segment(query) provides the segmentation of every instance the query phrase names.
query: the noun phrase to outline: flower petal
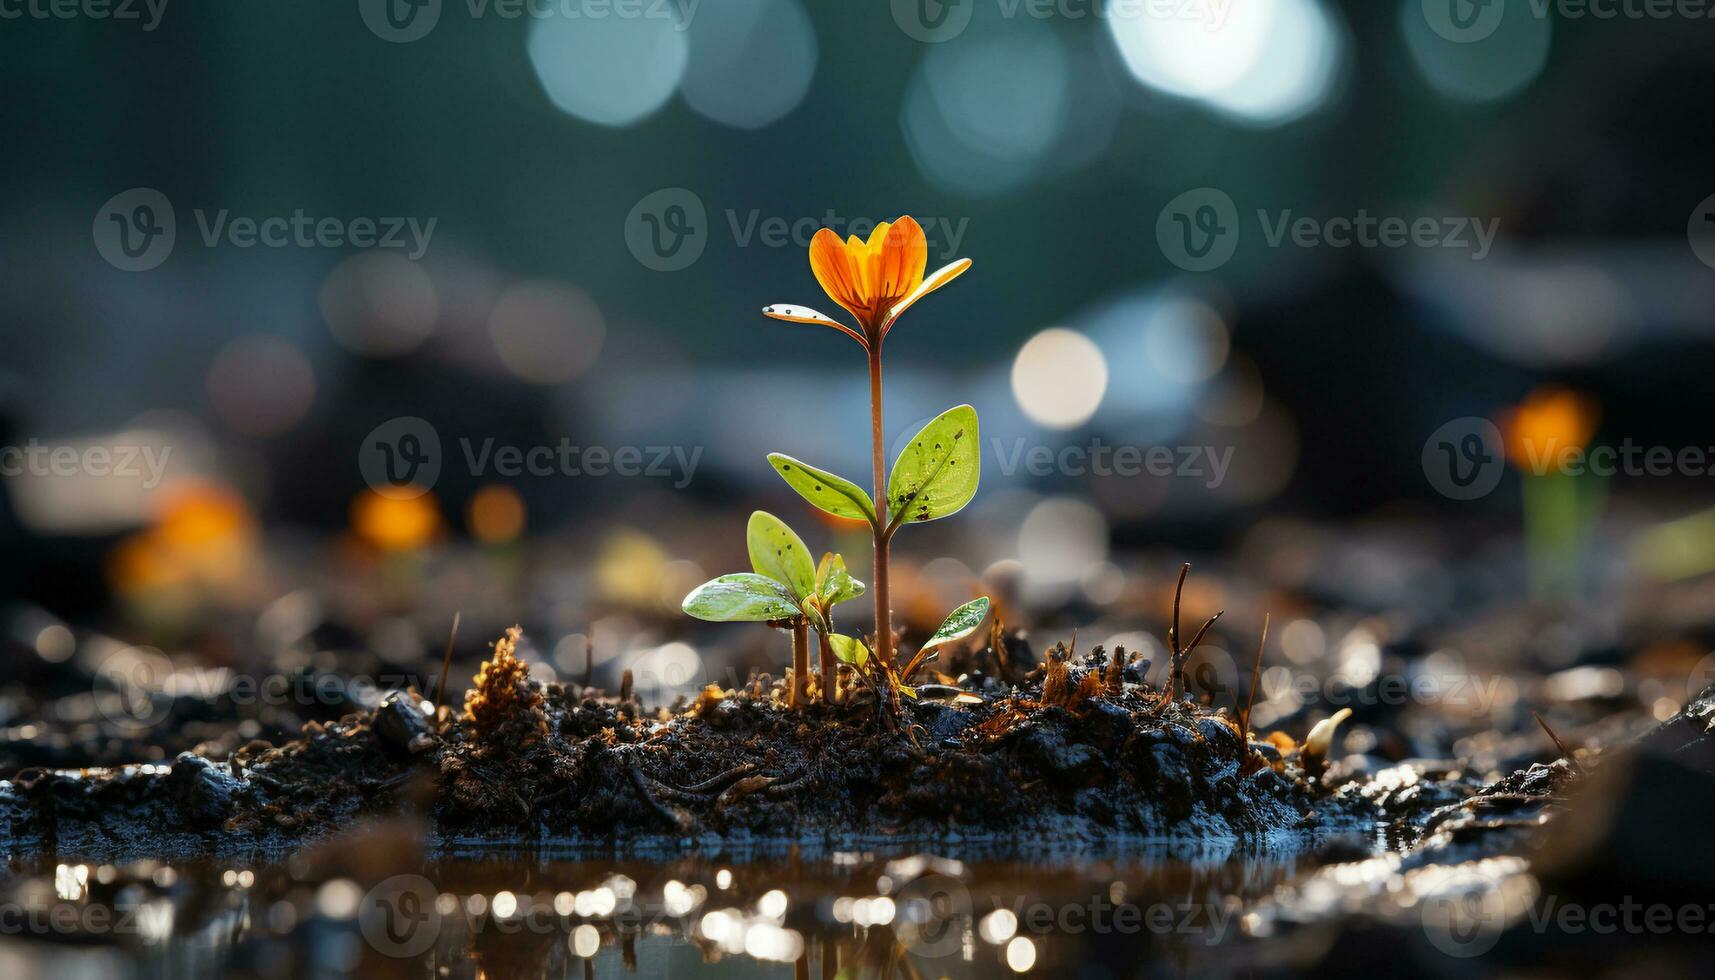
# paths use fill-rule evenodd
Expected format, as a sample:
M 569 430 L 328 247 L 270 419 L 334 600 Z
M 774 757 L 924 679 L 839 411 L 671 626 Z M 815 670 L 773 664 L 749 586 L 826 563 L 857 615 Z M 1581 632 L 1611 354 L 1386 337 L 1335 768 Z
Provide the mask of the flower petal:
M 830 229 L 824 228 L 817 231 L 809 247 L 809 259 L 813 274 L 827 295 L 863 322 L 866 314 L 861 289 L 861 280 L 854 269 L 849 247 Z
M 947 284 L 970 268 L 973 262 L 967 258 L 962 258 L 946 265 L 927 277 L 907 295 L 892 306 L 887 315 L 882 328 L 883 337 L 901 314 L 923 297 Z
M 875 298 L 887 305 L 909 294 L 922 282 L 927 259 L 926 236 L 920 226 L 910 215 L 899 217 L 890 227 L 885 223 L 877 228 L 878 234 L 885 228 L 875 279 Z
M 808 307 L 785 304 L 776 304 L 763 308 L 762 313 L 767 317 L 788 322 L 825 325 L 842 331 L 862 343 L 866 343 L 865 338 L 849 326 Z

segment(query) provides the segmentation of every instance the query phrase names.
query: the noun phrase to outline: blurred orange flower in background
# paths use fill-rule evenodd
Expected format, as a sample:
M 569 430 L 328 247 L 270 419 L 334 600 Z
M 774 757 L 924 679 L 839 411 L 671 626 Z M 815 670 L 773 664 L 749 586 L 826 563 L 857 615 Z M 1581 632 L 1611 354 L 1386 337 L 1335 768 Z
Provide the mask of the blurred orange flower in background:
M 1495 420 L 1502 433 L 1507 457 L 1519 469 L 1541 475 L 1565 467 L 1572 455 L 1586 446 L 1595 433 L 1600 414 L 1599 406 L 1593 398 L 1569 388 L 1550 385 L 1536 388 L 1518 405 L 1502 411 Z
M 152 526 L 119 542 L 109 557 L 109 576 L 117 590 L 124 594 L 157 587 L 192 584 L 231 585 L 249 571 L 254 555 L 256 524 L 243 498 L 228 486 L 210 482 L 192 481 L 163 489 Z
M 383 551 L 397 552 L 414 550 L 426 544 L 437 535 L 441 527 L 441 515 L 434 495 L 425 492 L 416 496 L 404 497 L 384 495 L 373 490 L 366 490 L 354 500 L 351 509 L 351 527 L 363 541 Z

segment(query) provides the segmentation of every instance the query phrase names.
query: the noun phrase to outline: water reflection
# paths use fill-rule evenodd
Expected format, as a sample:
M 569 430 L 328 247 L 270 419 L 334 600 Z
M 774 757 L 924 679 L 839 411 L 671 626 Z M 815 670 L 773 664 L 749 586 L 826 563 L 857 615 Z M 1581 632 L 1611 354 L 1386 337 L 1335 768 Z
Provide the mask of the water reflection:
M 1222 949 L 1245 932 L 1245 913 L 1307 869 L 1301 850 L 1252 855 L 1209 846 L 1113 846 L 1114 856 L 1069 855 L 1063 846 L 1025 844 L 988 853 L 960 848 L 959 857 L 888 849 L 712 851 L 634 859 L 563 849 L 453 848 L 400 861 L 398 842 L 358 841 L 267 860 L 85 862 L 15 859 L 0 884 L 0 971 L 19 976 L 176 976 L 550 977 L 715 975 L 961 977 L 1002 973 L 1128 975 L 1153 962 L 1171 974 L 1221 963 Z

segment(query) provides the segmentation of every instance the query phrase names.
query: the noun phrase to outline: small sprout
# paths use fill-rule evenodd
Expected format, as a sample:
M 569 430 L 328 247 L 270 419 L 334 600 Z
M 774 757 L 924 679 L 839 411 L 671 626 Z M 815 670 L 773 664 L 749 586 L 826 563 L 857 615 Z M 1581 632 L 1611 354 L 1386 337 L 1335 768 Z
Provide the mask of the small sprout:
M 835 634 L 828 637 L 834 653 L 838 660 L 860 670 L 866 666 L 870 658 L 870 651 L 862 639 Z
M 979 628 L 987 616 L 990 606 L 989 598 L 984 596 L 966 603 L 953 610 L 920 649 L 900 675 L 901 680 L 908 682 L 920 667 L 934 658 L 932 651 L 941 646 L 966 638 Z
M 835 604 L 863 594 L 865 585 L 848 575 L 843 557 L 828 552 L 819 564 L 814 564 L 802 539 L 778 518 L 764 511 L 753 512 L 747 530 L 747 549 L 754 572 L 722 575 L 696 588 L 683 600 L 683 611 L 696 618 L 717 622 L 764 622 L 792 633 L 793 661 L 790 700 L 795 708 L 808 704 L 808 630 L 813 624 L 823 635 L 831 631 L 831 610 Z M 833 686 L 824 676 L 824 699 Z
M 1331 716 L 1317 723 L 1308 733 L 1300 750 L 1300 762 L 1307 773 L 1314 777 L 1318 777 L 1326 770 L 1327 758 L 1337 729 L 1342 722 L 1352 715 L 1352 708 L 1341 709 Z

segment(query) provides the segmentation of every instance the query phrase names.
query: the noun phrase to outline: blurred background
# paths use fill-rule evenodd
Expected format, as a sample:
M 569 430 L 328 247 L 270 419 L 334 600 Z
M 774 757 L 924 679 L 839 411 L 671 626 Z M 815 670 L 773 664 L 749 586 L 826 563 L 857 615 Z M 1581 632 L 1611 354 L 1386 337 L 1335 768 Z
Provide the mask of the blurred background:
M 980 588 L 995 592 L 1010 623 L 1093 628 L 1099 640 L 1152 628 L 1161 590 L 1186 556 L 1255 585 L 1209 585 L 1196 607 L 1246 606 L 1236 633 L 1253 635 L 1260 590 L 1289 588 L 1358 609 L 1448 609 L 1475 593 L 1523 601 L 1695 576 L 1715 566 L 1708 461 L 1561 479 L 1524 472 L 1520 430 L 1573 444 L 1706 449 L 1715 330 L 1714 106 L 1697 96 L 1715 61 L 1704 24 L 1676 16 L 1603 20 L 1512 4 L 1306 0 L 919 0 L 837 5 L 788 0 L 433 0 L 262 4 L 20 5 L 0 25 L 4 196 L 0 196 L 0 527 L 8 662 L 24 684 L 38 667 L 129 651 L 195 652 L 202 662 L 352 670 L 370 660 L 430 670 L 459 611 L 461 662 L 510 623 L 524 623 L 537 671 L 613 683 L 622 666 L 654 679 L 663 700 L 745 662 L 778 670 L 784 643 L 760 630 L 706 628 L 677 614 L 680 597 L 703 578 L 744 567 L 743 517 L 767 507 L 869 576 L 865 536 L 823 521 L 777 480 L 762 456 L 780 450 L 857 477 L 868 472 L 863 356 L 835 332 L 762 319 L 769 302 L 835 309 L 811 278 L 804 248 L 818 226 L 853 235 L 907 212 L 927 229 L 930 268 L 969 256 L 975 269 L 910 312 L 887 346 L 888 435 L 901 439 L 945 406 L 970 401 L 983 418 L 984 487 L 970 510 L 896 541 L 901 615 L 913 630 Z M 1300 632 L 1312 658 L 1351 625 Z M 1476 494 L 1434 470 L 1482 467 Z

